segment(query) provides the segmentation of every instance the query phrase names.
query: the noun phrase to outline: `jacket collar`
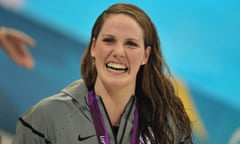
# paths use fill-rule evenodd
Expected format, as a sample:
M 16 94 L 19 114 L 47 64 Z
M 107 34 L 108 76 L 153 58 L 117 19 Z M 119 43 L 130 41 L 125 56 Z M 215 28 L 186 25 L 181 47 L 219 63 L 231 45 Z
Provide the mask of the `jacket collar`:
M 83 80 L 79 80 L 75 81 L 62 90 L 62 92 L 70 96 L 75 100 L 81 105 L 85 105 L 87 104 L 87 100 L 88 90 Z
M 75 106 L 82 112 L 89 121 L 91 121 L 91 118 L 90 109 L 88 105 L 88 90 L 83 80 L 79 80 L 75 81 L 68 86 L 62 90 L 62 93 L 64 93 L 69 96 L 72 97 L 72 101 Z

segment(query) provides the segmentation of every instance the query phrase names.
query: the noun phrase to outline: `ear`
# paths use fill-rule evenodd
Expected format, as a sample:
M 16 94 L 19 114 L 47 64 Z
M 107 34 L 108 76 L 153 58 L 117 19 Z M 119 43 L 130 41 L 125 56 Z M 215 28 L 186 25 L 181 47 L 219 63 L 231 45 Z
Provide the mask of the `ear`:
M 96 40 L 97 39 L 93 38 L 91 44 L 91 48 L 90 49 L 92 58 L 93 57 L 95 57 L 95 50 Z
M 143 65 L 147 63 L 151 52 L 151 47 L 149 46 L 145 49 L 144 58 L 142 64 Z

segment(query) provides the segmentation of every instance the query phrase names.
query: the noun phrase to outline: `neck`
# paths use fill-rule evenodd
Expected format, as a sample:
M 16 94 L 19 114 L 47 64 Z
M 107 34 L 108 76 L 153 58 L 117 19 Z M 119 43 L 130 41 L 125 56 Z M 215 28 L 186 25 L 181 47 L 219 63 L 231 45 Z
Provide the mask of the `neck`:
M 97 80 L 94 87 L 96 95 L 101 96 L 102 99 L 106 108 L 108 114 L 110 118 L 112 125 L 116 126 L 119 125 L 121 116 L 130 98 L 130 97 L 134 95 L 134 89 L 132 88 L 125 87 L 119 88 L 113 87 L 106 85 L 105 85 L 100 81 Z

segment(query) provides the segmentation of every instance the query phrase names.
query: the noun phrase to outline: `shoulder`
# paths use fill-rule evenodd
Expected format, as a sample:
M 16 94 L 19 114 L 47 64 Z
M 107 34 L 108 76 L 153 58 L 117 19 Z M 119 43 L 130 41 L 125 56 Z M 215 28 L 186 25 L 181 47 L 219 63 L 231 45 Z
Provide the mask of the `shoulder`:
M 48 123 L 52 121 L 58 117 L 57 119 L 63 116 L 60 114 L 65 112 L 67 108 L 70 103 L 71 99 L 72 98 L 62 93 L 61 93 L 54 95 L 47 98 L 43 99 L 36 104 L 30 108 L 21 116 L 23 120 L 34 125 L 40 125 L 44 123 Z
M 77 100 L 78 101 L 82 104 L 86 105 L 86 102 L 84 98 L 87 94 L 87 90 L 86 90 L 84 82 L 81 80 L 79 80 L 72 83 L 65 88 L 60 92 L 56 94 L 43 99 L 36 104 L 23 114 L 23 117 L 28 118 L 34 117 L 35 119 L 42 118 L 40 119 L 47 118 L 57 118 L 64 117 L 64 114 L 68 113 L 73 110 L 76 109 L 75 105 L 73 104 L 73 100 Z

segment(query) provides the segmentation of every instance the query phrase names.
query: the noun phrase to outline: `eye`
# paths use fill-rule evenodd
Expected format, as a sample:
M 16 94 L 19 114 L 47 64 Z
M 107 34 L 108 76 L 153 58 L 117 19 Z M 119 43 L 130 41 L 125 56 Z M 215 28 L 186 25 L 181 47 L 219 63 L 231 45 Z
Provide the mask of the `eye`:
M 115 40 L 112 38 L 103 38 L 103 42 L 108 43 L 113 43 Z
M 131 41 L 127 41 L 126 44 L 131 47 L 137 47 L 139 45 L 135 42 Z

